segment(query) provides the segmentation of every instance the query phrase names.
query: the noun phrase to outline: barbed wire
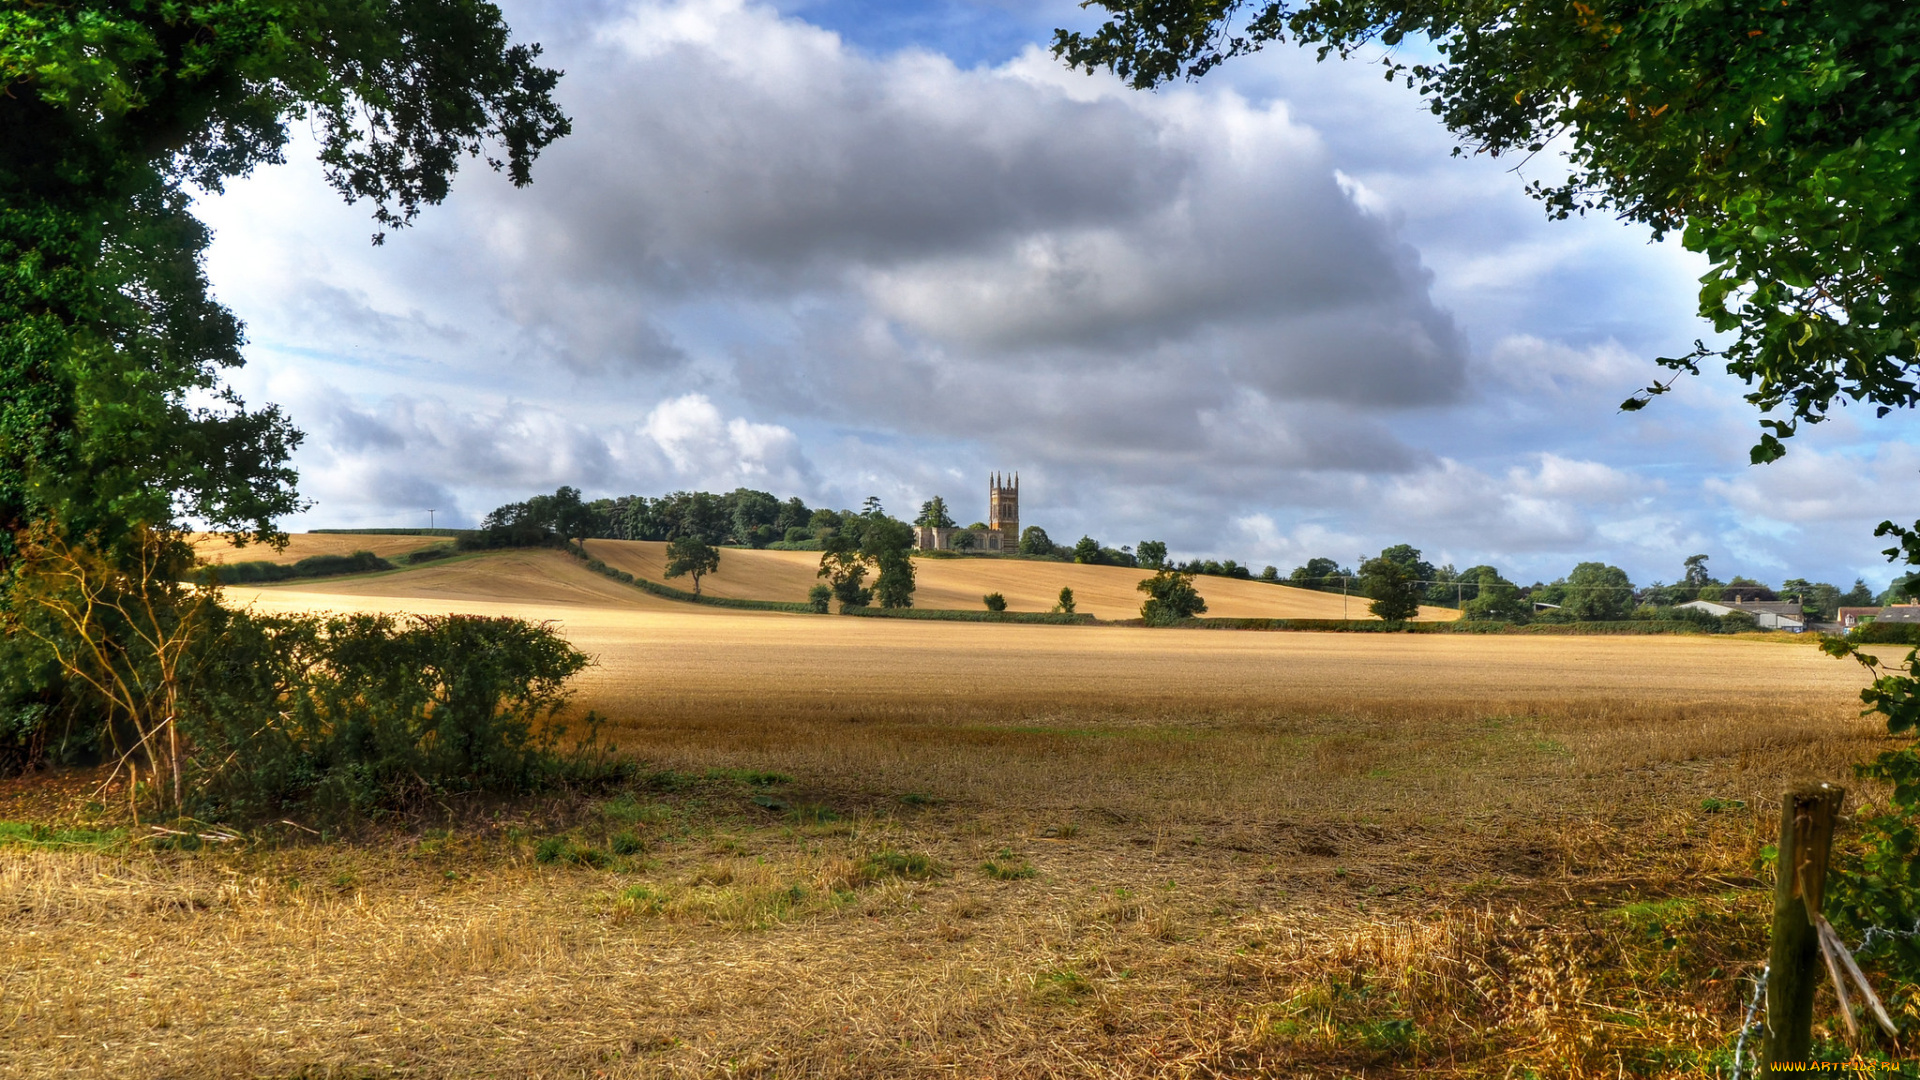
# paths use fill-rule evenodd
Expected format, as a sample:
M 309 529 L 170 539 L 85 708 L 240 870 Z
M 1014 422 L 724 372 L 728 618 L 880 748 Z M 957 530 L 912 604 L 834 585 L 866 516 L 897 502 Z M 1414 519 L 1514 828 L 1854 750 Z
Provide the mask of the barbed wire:
M 1755 980 L 1755 986 L 1747 1006 L 1736 1042 L 1729 1080 L 1741 1080 L 1746 1068 L 1746 1042 L 1756 1029 L 1764 1025 L 1765 1019 L 1761 1012 L 1766 996 L 1767 982 L 1771 965 L 1764 965 Z M 1912 928 L 1903 930 L 1879 925 L 1870 926 L 1865 931 L 1859 944 L 1850 951 L 1856 954 L 1863 952 L 1882 940 L 1895 939 L 1912 939 L 1920 936 L 1920 919 L 1916 919 Z
M 1744 1047 L 1748 1037 L 1761 1020 L 1756 1020 L 1756 1015 L 1765 995 L 1770 966 L 1764 966 L 1755 981 L 1754 991 L 1750 999 L 1736 1044 L 1730 1080 L 1740 1080 L 1745 1064 L 1745 1052 Z
M 1920 919 L 1917 919 L 1912 929 L 1906 930 L 1898 930 L 1876 925 L 1868 928 L 1863 937 L 1860 945 L 1853 950 L 1856 954 L 1864 951 L 1883 939 L 1900 938 L 1911 939 L 1920 935 Z

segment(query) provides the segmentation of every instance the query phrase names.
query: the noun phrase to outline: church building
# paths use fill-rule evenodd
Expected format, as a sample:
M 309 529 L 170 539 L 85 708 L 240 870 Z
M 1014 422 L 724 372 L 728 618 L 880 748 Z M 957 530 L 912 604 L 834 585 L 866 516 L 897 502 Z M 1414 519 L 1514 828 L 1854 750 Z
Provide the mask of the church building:
M 990 476 L 988 516 L 985 529 L 920 526 L 916 527 L 916 548 L 923 550 L 969 551 L 991 553 L 1013 553 L 1017 551 L 1020 534 L 1019 513 L 1019 481 L 1017 472 L 1009 478 L 996 472 Z

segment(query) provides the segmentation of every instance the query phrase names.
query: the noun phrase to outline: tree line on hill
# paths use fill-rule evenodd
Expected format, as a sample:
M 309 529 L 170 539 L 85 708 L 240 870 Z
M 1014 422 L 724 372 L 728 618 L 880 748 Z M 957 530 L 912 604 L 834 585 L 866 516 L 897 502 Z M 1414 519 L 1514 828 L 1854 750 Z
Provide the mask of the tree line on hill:
M 1461 609 L 1464 618 L 1521 624 L 1666 619 L 1739 626 L 1753 622 L 1744 612 L 1722 617 L 1681 606 L 1694 601 L 1783 601 L 1798 604 L 1810 622 L 1837 622 L 1840 607 L 1873 606 L 1906 598 L 1904 579 L 1877 595 L 1859 578 L 1845 591 L 1829 583 L 1790 577 L 1777 588 L 1737 575 L 1724 582 L 1711 575 L 1706 554 L 1687 557 L 1678 582 L 1636 585 L 1622 568 L 1595 561 L 1578 563 L 1569 573 L 1550 582 L 1518 585 L 1487 564 L 1457 570 L 1451 565 L 1434 566 L 1413 546 L 1399 543 L 1364 561 L 1357 573 L 1323 557 L 1312 559 L 1283 579 L 1290 585 L 1323 591 L 1356 591 L 1405 619 L 1423 605 Z
M 1163 540 L 1113 547 L 1086 534 L 1072 544 L 1056 543 L 1041 525 L 1023 528 L 1015 552 L 1024 558 L 1147 569 L 1191 579 L 1214 576 L 1365 596 L 1383 617 L 1410 618 L 1422 605 L 1460 609 L 1464 618 L 1519 624 L 1671 619 L 1718 624 L 1712 615 L 1680 606 L 1695 600 L 1789 601 L 1801 605 L 1810 622 L 1833 622 L 1842 606 L 1874 606 L 1920 595 L 1920 574 L 1901 579 L 1878 595 L 1858 578 L 1848 589 L 1795 576 L 1773 586 L 1738 574 L 1723 582 L 1708 570 L 1706 554 L 1688 557 L 1676 582 L 1636 585 L 1620 567 L 1594 561 L 1578 563 L 1565 576 L 1524 585 L 1510 580 L 1492 565 L 1434 565 L 1412 544 L 1392 544 L 1354 570 L 1330 558 L 1314 558 L 1284 574 L 1270 564 L 1257 572 L 1233 559 L 1174 559 Z M 927 499 L 911 524 L 888 515 L 877 497 L 868 497 L 859 510 L 811 508 L 801 499 L 745 488 L 722 494 L 698 491 L 586 501 L 575 487 L 561 487 L 554 493 L 500 506 L 457 543 L 464 549 L 529 546 L 597 538 L 665 541 L 676 545 L 668 557 L 675 576 L 691 575 L 698 593 L 700 578 L 718 564 L 708 550 L 731 546 L 822 552 L 823 593 L 814 597 L 816 605 L 911 607 L 914 526 L 955 527 L 944 498 Z

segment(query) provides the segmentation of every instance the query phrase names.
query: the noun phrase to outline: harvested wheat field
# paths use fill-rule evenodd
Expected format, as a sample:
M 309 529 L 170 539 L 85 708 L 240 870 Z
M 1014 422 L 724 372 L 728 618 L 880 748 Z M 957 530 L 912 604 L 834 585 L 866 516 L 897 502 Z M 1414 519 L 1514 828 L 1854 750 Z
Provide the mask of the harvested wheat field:
M 1786 783 L 1841 778 L 1886 740 L 1857 710 L 1862 672 L 1795 641 L 1717 638 L 1309 634 L 897 621 L 717 610 L 659 600 L 590 576 L 554 552 L 524 552 L 393 574 L 228 593 L 267 608 L 476 612 L 553 619 L 599 662 L 581 678 L 578 705 L 605 717 L 607 737 L 647 764 L 624 782 L 517 802 L 447 802 L 324 845 L 291 826 L 196 851 L 158 851 L 79 831 L 1 845 L 0 1072 L 13 1076 L 272 1077 L 1598 1077 L 1720 1076 L 1764 947 L 1768 884 L 1755 871 Z M 0 817 L 112 828 L 116 791 L 88 810 L 90 773 L 12 781 L 0 794 Z
M 200 534 L 193 541 L 196 552 L 201 560 L 212 563 L 259 561 L 288 564 L 316 555 L 346 555 L 365 550 L 383 558 L 391 558 L 411 552 L 448 543 L 447 538 L 420 535 L 303 533 L 291 533 L 285 547 L 278 549 L 257 544 L 236 547 L 222 535 Z
M 1104 619 L 1136 618 L 1143 598 L 1135 587 L 1152 573 L 1143 570 L 997 557 L 931 558 L 916 558 L 916 607 L 952 610 L 981 610 L 985 593 L 1002 592 L 1011 611 L 1051 611 L 1063 586 L 1073 588 L 1078 611 Z M 1208 603 L 1208 616 L 1235 618 L 1372 619 L 1365 600 L 1254 581 L 1202 576 L 1195 583 Z M 702 579 L 701 592 L 724 598 L 802 601 L 817 583 L 818 552 L 723 549 L 719 571 Z M 611 566 L 656 582 L 663 582 L 667 546 L 664 542 L 588 540 L 589 553 Z M 1418 617 L 1424 620 L 1452 620 L 1458 611 L 1427 606 Z M 691 582 L 684 578 L 668 583 L 691 590 Z

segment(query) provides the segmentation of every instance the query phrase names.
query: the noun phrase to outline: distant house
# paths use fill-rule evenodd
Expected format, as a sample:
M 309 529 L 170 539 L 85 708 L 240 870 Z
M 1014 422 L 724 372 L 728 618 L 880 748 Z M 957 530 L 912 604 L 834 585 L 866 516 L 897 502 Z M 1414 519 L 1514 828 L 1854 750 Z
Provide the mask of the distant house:
M 1800 604 L 1791 602 L 1770 601 L 1716 601 L 1697 600 L 1678 605 L 1682 609 L 1700 610 L 1719 617 L 1738 611 L 1751 615 L 1761 629 L 1801 632 L 1806 629 L 1804 613 Z
M 1920 623 L 1920 603 L 1883 607 L 1873 621 L 1879 622 Z
M 1850 630 L 1860 624 L 1875 621 L 1876 617 L 1881 613 L 1882 609 L 1878 607 L 1843 607 L 1837 609 L 1836 615 L 1839 627 L 1844 630 Z

